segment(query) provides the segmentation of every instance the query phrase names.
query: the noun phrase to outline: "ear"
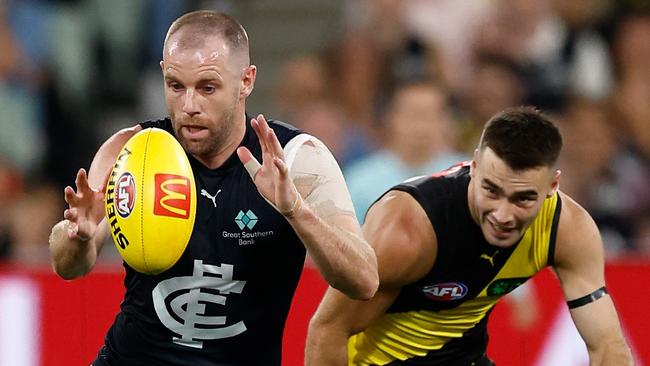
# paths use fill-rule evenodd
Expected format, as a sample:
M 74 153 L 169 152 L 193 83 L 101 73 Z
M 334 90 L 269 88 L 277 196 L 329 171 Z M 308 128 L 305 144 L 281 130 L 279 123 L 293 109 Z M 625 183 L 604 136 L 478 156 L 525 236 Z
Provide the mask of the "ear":
M 240 92 L 240 97 L 247 98 L 253 91 L 256 78 L 256 65 L 251 65 L 244 68 L 243 74 L 241 79 L 242 85 Z
M 477 165 L 477 161 L 479 153 L 478 149 L 475 149 L 473 155 L 473 160 L 471 161 L 470 168 L 470 177 L 473 178 L 474 178 L 475 170 Z
M 561 173 L 559 169 L 555 171 L 555 172 L 551 182 L 551 188 L 549 192 L 547 193 L 547 197 L 552 197 L 559 189 L 559 184 Z
M 161 69 L 161 71 L 165 72 L 164 71 L 164 61 L 161 60 L 159 64 Z

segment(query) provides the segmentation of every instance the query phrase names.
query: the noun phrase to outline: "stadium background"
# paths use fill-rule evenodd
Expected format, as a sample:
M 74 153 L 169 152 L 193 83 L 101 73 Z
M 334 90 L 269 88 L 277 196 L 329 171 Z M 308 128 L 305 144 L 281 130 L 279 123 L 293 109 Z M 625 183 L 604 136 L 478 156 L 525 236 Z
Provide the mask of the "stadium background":
M 382 191 L 406 175 L 418 175 L 455 157 L 470 155 L 481 125 L 491 114 L 509 105 L 533 104 L 552 114 L 559 122 L 567 144 L 560 161 L 563 172 L 562 188 L 593 213 L 605 241 L 609 285 L 638 364 L 650 364 L 647 345 L 650 317 L 643 313 L 650 299 L 645 285 L 650 278 L 650 7 L 647 0 L 301 0 L 167 0 L 0 0 L 0 262 L 0 366 L 85 365 L 91 360 L 117 310 L 123 289 L 120 261 L 112 245 L 106 245 L 96 272 L 78 281 L 66 282 L 53 275 L 48 262 L 47 235 L 64 210 L 62 188 L 72 183 L 77 168 L 88 166 L 98 145 L 116 129 L 166 115 L 158 64 L 164 32 L 172 20 L 187 10 L 206 8 L 226 10 L 239 18 L 248 30 L 259 77 L 247 109 L 296 124 L 325 141 L 342 164 L 360 219 L 367 204 L 366 191 Z M 568 320 L 554 276 L 547 270 L 521 295 L 498 306 L 490 325 L 492 332 L 491 354 L 502 365 L 585 365 L 585 349 Z M 286 332 L 285 365 L 300 365 L 306 323 L 325 286 L 308 263 Z M 390 90 L 401 81 L 428 78 L 441 82 L 450 105 L 413 107 L 410 114 L 389 109 Z M 422 161 L 409 160 L 409 146 L 393 132 L 413 130 L 416 122 L 426 124 L 431 144 Z M 397 168 L 381 178 L 373 168 L 391 158 Z

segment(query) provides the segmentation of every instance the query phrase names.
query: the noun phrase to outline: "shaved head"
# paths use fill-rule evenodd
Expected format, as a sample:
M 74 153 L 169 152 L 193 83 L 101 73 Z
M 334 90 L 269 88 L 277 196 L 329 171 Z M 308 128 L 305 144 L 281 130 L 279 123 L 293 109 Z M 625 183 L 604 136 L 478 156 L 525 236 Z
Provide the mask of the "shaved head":
M 226 44 L 234 58 L 238 59 L 247 66 L 250 62 L 249 43 L 247 34 L 242 25 L 234 18 L 228 14 L 205 10 L 201 10 L 188 13 L 175 20 L 170 27 L 166 36 L 163 49 L 163 57 L 168 53 L 173 43 L 174 48 L 187 49 L 195 49 L 203 47 L 207 39 L 213 36 L 221 38 Z

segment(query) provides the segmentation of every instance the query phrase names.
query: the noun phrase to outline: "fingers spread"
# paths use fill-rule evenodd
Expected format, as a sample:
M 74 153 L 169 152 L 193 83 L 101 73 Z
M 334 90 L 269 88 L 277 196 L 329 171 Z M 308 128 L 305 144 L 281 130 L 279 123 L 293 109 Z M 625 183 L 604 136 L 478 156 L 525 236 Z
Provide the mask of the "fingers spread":
M 85 169 L 81 168 L 78 172 L 75 181 L 78 190 L 79 190 L 83 188 L 88 187 L 88 183 L 87 176 Z
M 64 198 L 66 202 L 70 205 L 74 205 L 78 202 L 78 198 L 73 188 L 69 186 L 66 186 L 64 190 Z
M 250 151 L 250 150 L 245 147 L 239 147 L 237 150 L 237 154 L 240 160 L 243 164 L 248 173 L 254 181 L 256 175 L 261 168 L 261 164 L 255 158 Z
M 274 165 L 276 166 L 279 173 L 281 179 L 283 179 L 283 180 L 288 178 L 288 168 L 287 166 L 281 158 L 277 157 L 275 157 L 273 161 Z
M 265 153 L 269 151 L 269 149 L 267 145 L 265 135 L 266 135 L 263 128 L 258 120 L 258 119 L 253 118 L 251 121 L 251 125 L 257 136 L 262 149 L 262 152 Z
M 78 212 L 76 208 L 69 208 L 71 209 L 66 209 L 64 212 L 64 218 L 70 221 L 76 221 L 78 216 Z
M 272 153 L 276 156 L 281 158 L 282 160 L 284 157 L 283 150 L 277 137 L 274 131 L 275 130 L 273 130 L 269 128 L 269 131 L 267 135 L 268 143 L 272 149 Z

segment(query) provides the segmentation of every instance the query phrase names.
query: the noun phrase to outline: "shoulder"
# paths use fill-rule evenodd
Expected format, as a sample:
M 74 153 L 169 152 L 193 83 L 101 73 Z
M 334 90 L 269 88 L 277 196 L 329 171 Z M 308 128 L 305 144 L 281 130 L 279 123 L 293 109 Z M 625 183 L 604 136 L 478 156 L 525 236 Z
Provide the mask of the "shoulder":
M 568 195 L 562 192 L 559 192 L 560 198 L 562 202 L 562 207 L 559 220 L 558 233 L 558 240 L 567 241 L 593 231 L 598 231 L 595 223 L 591 216 L 584 208 Z
M 436 211 L 444 211 L 456 209 L 466 201 L 467 193 L 467 187 L 469 183 L 469 170 L 466 166 L 456 165 L 456 166 L 435 174 L 431 174 L 413 177 L 398 184 L 393 189 L 405 191 L 412 195 L 425 209 L 429 213 Z
M 94 157 L 89 170 L 88 176 L 91 187 L 99 187 L 106 179 L 116 159 L 119 152 L 129 139 L 138 132 L 142 130 L 142 126 L 138 124 L 132 127 L 121 129 L 108 138 L 98 150 Z
M 556 245 L 555 262 L 557 266 L 562 266 L 587 253 L 602 254 L 602 241 L 600 237 L 599 230 L 591 216 L 585 209 L 569 196 L 559 191 L 562 202 L 562 207 L 559 219 Z
M 299 135 L 304 134 L 304 131 L 303 131 L 289 123 L 272 119 L 267 120 L 269 126 L 273 129 L 281 144 L 284 145 L 288 142 L 294 138 Z
M 124 128 L 116 132 L 106 140 L 100 148 L 99 152 L 108 149 L 112 150 L 117 149 L 121 149 L 132 136 L 143 129 L 140 124 L 136 124 L 135 126 Z
M 416 281 L 428 273 L 435 260 L 437 242 L 434 230 L 422 206 L 412 195 L 406 192 L 391 190 L 379 199 L 369 210 L 363 229 L 364 235 L 376 251 L 381 268 L 380 275 L 382 283 L 405 285 Z

